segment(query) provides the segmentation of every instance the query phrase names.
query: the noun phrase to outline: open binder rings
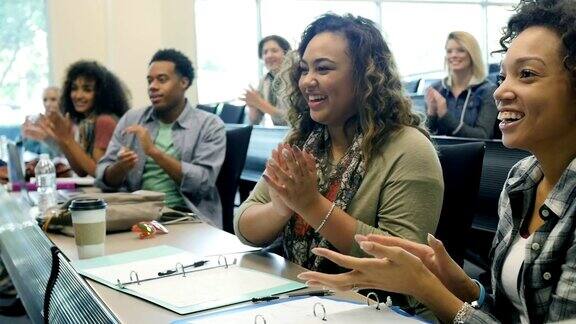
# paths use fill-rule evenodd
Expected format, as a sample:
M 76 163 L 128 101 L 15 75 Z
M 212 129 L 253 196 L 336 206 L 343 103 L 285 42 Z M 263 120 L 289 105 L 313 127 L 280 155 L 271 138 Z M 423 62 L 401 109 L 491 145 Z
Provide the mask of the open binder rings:
M 236 264 L 236 260 L 229 257 L 221 256 L 201 257 L 170 246 L 158 246 L 156 247 L 72 262 L 79 273 L 119 291 L 150 301 L 180 314 L 186 314 L 238 303 L 260 297 L 284 293 L 306 287 L 304 284 L 269 274 L 241 267 Z

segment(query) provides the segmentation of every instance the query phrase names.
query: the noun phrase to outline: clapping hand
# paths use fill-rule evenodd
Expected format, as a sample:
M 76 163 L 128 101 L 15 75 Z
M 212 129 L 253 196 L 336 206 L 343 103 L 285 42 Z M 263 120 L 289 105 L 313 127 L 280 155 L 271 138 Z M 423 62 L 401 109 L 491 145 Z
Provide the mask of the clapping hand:
M 374 259 L 358 258 L 342 255 L 336 252 L 322 249 L 314 249 L 315 254 L 324 256 L 346 268 L 353 270 L 345 274 L 335 275 L 330 275 L 313 272 L 302 273 L 299 278 L 306 280 L 312 285 L 323 285 L 342 290 L 350 289 L 352 286 L 358 288 L 374 288 L 406 294 L 415 295 L 420 287 L 420 282 L 433 275 L 450 291 L 463 300 L 474 300 L 477 296 L 476 286 L 457 263 L 449 256 L 441 241 L 429 234 L 428 239 L 428 245 L 417 243 L 396 237 L 371 234 L 367 236 L 356 235 L 356 239 L 364 251 L 375 257 Z
M 128 172 L 129 171 L 135 167 L 138 161 L 138 155 L 133 151 L 125 147 L 123 147 L 119 150 L 118 155 L 118 159 L 116 163 L 117 167 L 124 172 Z
M 49 112 L 46 117 L 41 123 L 42 127 L 46 132 L 47 136 L 58 143 L 64 143 L 74 141 L 73 127 L 73 123 L 68 112 L 65 116 L 59 111 L 55 110 Z
M 315 254 L 324 257 L 343 267 L 352 270 L 346 273 L 336 274 L 326 274 L 312 271 L 301 273 L 297 278 L 307 280 L 307 285 L 318 286 L 326 286 L 338 290 L 345 290 L 365 288 L 379 289 L 404 294 L 415 295 L 422 286 L 422 282 L 433 277 L 432 273 L 427 269 L 418 257 L 397 246 L 387 246 L 366 240 L 361 236 L 355 237 L 364 251 L 374 256 L 374 258 L 361 258 L 349 256 L 323 248 L 316 248 L 311 251 Z
M 150 135 L 148 129 L 141 125 L 132 125 L 127 127 L 123 130 L 123 134 L 134 134 L 138 140 L 143 150 L 146 155 L 150 155 L 152 151 L 156 148 Z
M 315 159 L 313 155 L 294 146 L 284 145 L 280 145 L 268 163 L 264 178 L 271 189 L 275 191 L 283 203 L 290 209 L 301 214 L 321 197 L 317 187 L 317 176 L 316 172 Z
M 293 216 L 293 210 L 288 207 L 283 201 L 277 191 L 272 187 L 268 185 L 268 190 L 271 200 L 273 206 L 277 213 L 283 217 L 287 218 Z M 285 168 L 285 162 L 280 153 L 284 147 L 290 147 L 286 144 L 279 144 L 276 149 L 273 150 L 271 160 L 267 162 L 267 165 L 266 169 L 263 175 L 265 179 L 268 178 L 276 182 L 278 181 L 274 173 L 270 171 L 271 167 L 268 166 L 269 164 L 273 163 L 277 164 L 281 168 Z M 270 180 L 266 180 L 267 182 Z
M 249 86 L 249 88 L 245 90 L 244 96 L 239 98 L 239 99 L 245 102 L 248 107 L 253 108 L 260 110 L 261 110 L 262 104 L 261 104 L 264 99 L 263 99 L 258 91 L 251 86 Z
M 43 141 L 47 139 L 48 135 L 41 125 L 45 118 L 43 115 L 39 115 L 34 121 L 32 118 L 27 117 L 21 129 L 22 137 L 38 141 Z
M 427 105 L 427 113 L 430 117 L 436 115 L 441 118 L 447 113 L 447 103 L 445 98 L 434 88 L 430 87 L 426 92 L 425 100 Z
M 437 116 L 437 105 L 435 99 L 434 92 L 438 92 L 433 88 L 431 87 L 426 90 L 425 99 L 426 104 L 427 108 L 427 115 L 430 116 Z

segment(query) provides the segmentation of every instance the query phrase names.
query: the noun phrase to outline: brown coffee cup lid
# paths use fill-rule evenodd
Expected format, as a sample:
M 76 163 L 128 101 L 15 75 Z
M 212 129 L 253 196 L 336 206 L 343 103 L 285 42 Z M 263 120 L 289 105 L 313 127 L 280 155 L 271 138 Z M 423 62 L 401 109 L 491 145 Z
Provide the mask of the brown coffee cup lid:
M 98 198 L 80 198 L 78 199 L 74 199 L 71 203 L 69 207 L 69 211 L 91 210 L 105 209 L 107 205 L 107 204 L 104 199 Z

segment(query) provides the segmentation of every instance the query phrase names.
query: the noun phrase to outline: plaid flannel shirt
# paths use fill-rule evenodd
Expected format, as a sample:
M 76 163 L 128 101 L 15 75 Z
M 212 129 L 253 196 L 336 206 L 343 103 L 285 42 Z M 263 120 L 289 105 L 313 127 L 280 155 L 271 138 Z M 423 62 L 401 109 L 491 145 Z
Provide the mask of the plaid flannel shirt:
M 576 157 L 564 171 L 560 179 L 549 194 L 539 212 L 545 222 L 527 241 L 525 258 L 520 281 L 520 298 L 528 314 L 530 323 L 556 322 L 576 317 L 576 247 L 575 234 L 576 212 Z M 466 323 L 493 323 L 501 321 L 507 323 L 519 322 L 518 312 L 505 295 L 501 279 L 503 263 L 514 238 L 518 233 L 523 220 L 530 216 L 534 202 L 537 186 L 543 177 L 539 163 L 533 155 L 520 161 L 511 169 L 500 198 L 499 205 L 500 219 L 492 247 L 492 286 L 494 294 L 488 298 L 482 308 L 471 311 Z

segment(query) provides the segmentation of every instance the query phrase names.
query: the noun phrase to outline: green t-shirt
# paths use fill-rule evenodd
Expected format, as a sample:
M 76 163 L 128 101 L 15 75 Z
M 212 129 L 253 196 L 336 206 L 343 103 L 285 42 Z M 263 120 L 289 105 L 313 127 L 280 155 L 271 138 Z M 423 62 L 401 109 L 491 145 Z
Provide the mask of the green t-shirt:
M 186 206 L 185 202 L 179 190 L 179 186 L 152 158 L 147 156 L 144 168 L 142 182 L 142 189 L 166 193 L 165 202 L 166 206 L 170 207 L 181 206 Z M 178 160 L 180 160 L 180 153 L 173 144 L 172 137 L 172 124 L 166 124 L 159 121 L 159 128 L 158 133 L 154 141 L 154 145 L 165 153 Z

